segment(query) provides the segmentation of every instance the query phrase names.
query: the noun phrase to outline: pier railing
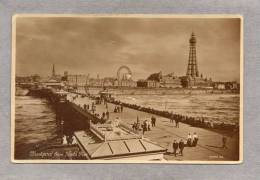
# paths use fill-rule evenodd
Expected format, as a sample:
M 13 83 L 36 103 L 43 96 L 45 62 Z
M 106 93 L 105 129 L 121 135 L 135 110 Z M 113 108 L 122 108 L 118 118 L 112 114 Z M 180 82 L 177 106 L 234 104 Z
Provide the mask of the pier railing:
M 133 109 L 140 111 L 146 112 L 152 114 L 167 118 L 171 119 L 176 120 L 183 123 L 198 127 L 201 127 L 211 129 L 227 130 L 238 131 L 239 127 L 238 123 L 233 123 L 221 122 L 212 120 L 208 120 L 204 118 L 199 118 L 187 116 L 179 114 L 176 114 L 166 111 L 157 110 L 152 108 L 140 106 L 135 104 L 131 104 L 122 102 L 113 98 L 108 98 L 110 99 L 105 99 L 109 102 L 114 104 L 119 105 Z
M 91 126 L 89 126 L 91 131 L 95 134 L 102 140 L 106 140 L 106 136 L 105 133 L 101 132 L 95 124 L 94 124 L 90 121 L 89 125 Z

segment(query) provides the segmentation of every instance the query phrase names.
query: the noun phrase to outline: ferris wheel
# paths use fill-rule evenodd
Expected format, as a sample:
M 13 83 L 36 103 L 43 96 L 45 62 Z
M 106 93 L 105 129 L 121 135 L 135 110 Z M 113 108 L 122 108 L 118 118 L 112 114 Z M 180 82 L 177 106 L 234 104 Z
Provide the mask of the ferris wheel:
M 132 73 L 129 67 L 124 65 L 125 66 L 122 66 L 118 69 L 117 74 L 117 78 L 119 81 L 124 80 L 130 80 L 132 77 Z

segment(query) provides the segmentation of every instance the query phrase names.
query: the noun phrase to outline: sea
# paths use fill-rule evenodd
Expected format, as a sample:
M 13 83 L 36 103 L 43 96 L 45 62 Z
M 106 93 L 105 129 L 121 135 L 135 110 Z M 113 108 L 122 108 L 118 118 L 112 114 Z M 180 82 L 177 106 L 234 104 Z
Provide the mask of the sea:
M 195 117 L 203 117 L 208 120 L 231 123 L 239 123 L 240 98 L 239 94 L 176 94 L 174 95 L 116 95 L 115 98 L 123 102 L 132 104 L 136 104 L 141 106 L 148 107 L 159 110 L 164 110 L 175 113 Z
M 175 113 L 197 117 L 203 117 L 210 120 L 233 123 L 239 122 L 239 100 L 240 102 L 239 94 L 199 94 L 189 95 L 185 94 L 181 95 L 175 94 L 177 95 L 115 95 L 115 98 L 127 103 L 135 104 L 160 110 L 166 110 Z M 44 99 L 28 96 L 16 96 L 15 99 L 15 154 L 16 158 L 25 158 L 26 154 L 38 144 L 42 144 L 47 143 L 59 137 L 59 127 L 56 120 L 56 113 L 52 106 Z
M 56 115 L 54 109 L 49 105 L 47 100 L 39 98 L 28 96 L 16 96 L 15 99 L 15 154 L 16 158 L 25 158 L 30 150 L 35 148 L 36 144 L 42 144 L 47 143 L 58 137 L 58 126 L 56 122 Z

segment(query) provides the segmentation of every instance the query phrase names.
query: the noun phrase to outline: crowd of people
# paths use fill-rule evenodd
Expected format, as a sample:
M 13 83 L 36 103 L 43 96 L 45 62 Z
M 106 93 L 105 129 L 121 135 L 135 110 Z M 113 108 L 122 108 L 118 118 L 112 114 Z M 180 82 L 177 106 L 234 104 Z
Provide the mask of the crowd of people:
M 195 127 L 199 127 L 215 129 L 228 130 L 232 130 L 236 131 L 239 127 L 237 122 L 236 124 L 231 123 L 217 122 L 210 120 L 204 117 L 194 117 L 183 115 L 176 113 L 171 112 L 164 110 L 158 110 L 153 108 L 140 106 L 141 105 L 127 103 L 116 100 L 113 98 L 107 98 L 106 101 L 114 104 L 126 107 L 145 112 L 160 116 L 167 118 L 168 118 L 172 121 L 171 122 L 175 121 L 177 129 L 179 126 L 179 122 L 180 122 L 191 125 Z
M 133 131 L 140 131 L 142 130 L 143 135 L 144 135 L 146 131 L 151 131 L 152 127 L 155 127 L 156 125 L 156 119 L 153 115 L 151 118 L 152 119 L 147 119 L 145 120 L 141 123 L 137 115 L 137 119 L 136 122 L 133 123 L 132 127 Z
M 199 139 L 197 134 L 195 131 L 193 135 L 192 136 L 189 132 L 188 134 L 187 141 L 187 146 L 190 147 L 196 147 Z
M 179 152 L 178 155 L 179 153 L 182 157 L 183 156 L 183 152 L 185 147 L 196 147 L 199 139 L 197 134 L 195 131 L 192 136 L 191 133 L 188 133 L 188 135 L 186 143 L 186 145 L 183 139 L 180 139 L 180 140 L 178 143 L 175 138 L 173 141 L 172 147 L 173 149 L 173 153 L 176 158 L 177 154 L 177 151 L 179 148 Z
M 179 121 L 180 123 L 179 119 L 176 119 L 170 118 L 170 122 L 173 123 L 175 120 L 175 127 L 178 128 L 179 128 Z
M 227 123 L 210 120 L 204 117 L 193 117 L 171 112 L 164 110 L 159 110 L 148 107 L 144 107 L 134 104 L 127 103 L 119 101 L 112 97 L 108 98 L 103 98 L 97 97 L 93 95 L 89 95 L 87 96 L 96 101 L 96 104 L 100 104 L 103 102 L 106 106 L 107 107 L 107 102 L 109 102 L 115 104 L 116 106 L 114 110 L 115 114 L 123 111 L 123 107 L 127 107 L 130 108 L 160 116 L 164 117 L 169 118 L 171 122 L 175 121 L 175 125 L 178 129 L 180 122 L 191 125 L 195 127 L 200 127 L 212 129 L 231 130 L 235 131 L 233 132 L 238 132 L 239 128 L 239 127 L 238 123 L 232 124 L 234 123 Z M 74 100 L 79 96 L 77 95 L 73 97 L 73 101 Z M 93 115 L 95 110 L 94 108 L 93 108 L 92 107 Z M 91 107 L 86 107 L 87 110 Z M 84 97 L 86 96 L 85 94 Z
M 118 106 L 120 105 L 116 105 L 114 109 L 114 113 L 122 113 L 123 111 L 123 106 L 122 105 Z
M 179 153 L 182 157 L 183 156 L 183 152 L 185 145 L 184 141 L 181 139 L 178 143 L 175 139 L 173 142 L 173 153 L 176 158 L 177 154 L 177 150 L 179 149 Z
M 72 136 L 74 135 L 64 135 L 62 139 L 62 144 L 65 145 L 72 145 L 76 144 L 76 141 L 74 137 Z
M 96 119 L 93 119 L 92 122 L 95 123 L 105 123 L 108 119 L 109 121 L 110 112 L 109 114 L 107 102 L 104 102 L 104 103 L 106 107 L 106 111 L 101 113 L 102 114 L 97 113 L 96 110 L 97 105 L 102 103 L 102 101 L 98 100 L 94 101 L 92 101 L 91 104 L 83 104 L 83 110 L 90 113 L 96 117 Z M 72 98 L 74 100 L 78 98 L 78 95 L 77 95 Z M 80 104 L 79 106 L 81 107 Z
M 123 107 L 127 107 L 130 108 L 160 116 L 164 117 L 169 118 L 171 122 L 175 121 L 176 128 L 178 128 L 180 123 L 180 122 L 191 125 L 195 127 L 200 127 L 213 129 L 230 130 L 238 131 L 239 128 L 238 123 L 234 124 L 230 123 L 218 122 L 216 122 L 212 120 L 208 120 L 207 118 L 203 117 L 193 117 L 171 112 L 164 110 L 158 110 L 153 108 L 140 106 L 141 105 L 127 103 L 119 101 L 114 98 L 103 98 L 92 96 L 88 96 L 92 99 L 96 101 L 96 104 L 100 104 L 103 102 L 106 106 L 107 107 L 107 101 L 116 105 L 114 111 L 116 113 L 123 112 Z

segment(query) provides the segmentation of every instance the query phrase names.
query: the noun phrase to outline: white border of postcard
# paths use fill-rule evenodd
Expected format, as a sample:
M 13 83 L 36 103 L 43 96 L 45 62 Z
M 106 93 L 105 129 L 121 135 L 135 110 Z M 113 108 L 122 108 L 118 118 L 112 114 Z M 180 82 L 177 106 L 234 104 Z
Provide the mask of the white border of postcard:
M 239 164 L 243 162 L 243 77 L 244 71 L 243 48 L 243 18 L 241 15 L 227 14 L 196 14 L 192 15 L 184 14 L 176 15 L 178 14 L 157 14 L 159 15 L 151 14 L 17 14 L 12 16 L 12 53 L 11 86 L 11 162 L 16 163 L 110 163 L 131 163 L 164 164 Z M 14 159 L 15 127 L 15 78 L 16 46 L 16 17 L 39 17 L 37 18 L 45 17 L 80 17 L 84 18 L 99 17 L 112 17 L 129 18 L 127 17 L 136 18 L 190 18 L 240 18 L 241 21 L 240 26 L 240 118 L 239 123 L 240 127 L 239 132 L 239 160 L 237 161 L 183 161 L 172 161 L 174 160 L 166 161 L 161 161 L 127 160 L 50 160 L 18 160 Z

